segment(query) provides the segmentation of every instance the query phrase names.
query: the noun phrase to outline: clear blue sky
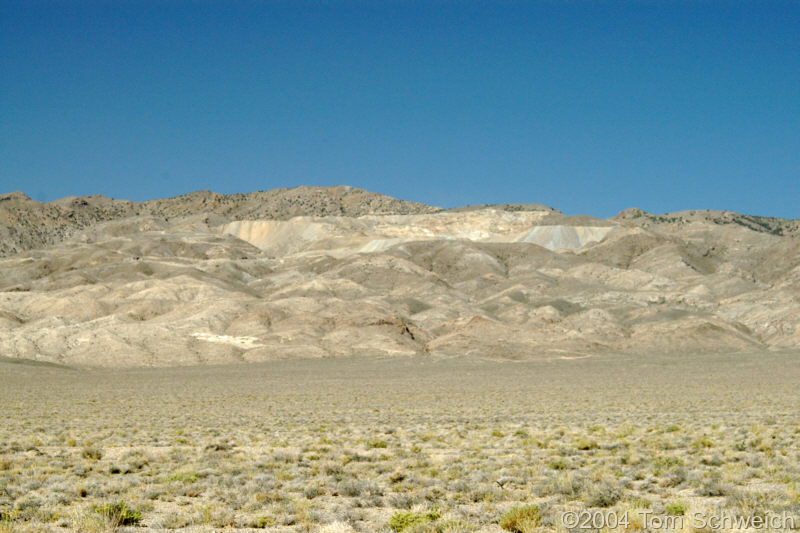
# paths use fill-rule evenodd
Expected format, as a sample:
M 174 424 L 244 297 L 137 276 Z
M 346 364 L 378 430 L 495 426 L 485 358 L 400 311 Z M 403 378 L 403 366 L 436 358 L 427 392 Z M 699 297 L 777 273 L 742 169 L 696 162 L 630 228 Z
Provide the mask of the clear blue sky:
M 0 2 L 0 192 L 22 190 L 39 201 L 93 193 L 135 200 L 172 196 L 199 189 L 230 193 L 302 185 L 346 184 L 445 207 L 474 203 L 543 202 L 567 212 L 610 216 L 631 205 L 655 212 L 697 208 L 728 209 L 753 214 L 800 218 L 800 1 L 549 1 L 545 2 L 283 1 L 6 1 Z

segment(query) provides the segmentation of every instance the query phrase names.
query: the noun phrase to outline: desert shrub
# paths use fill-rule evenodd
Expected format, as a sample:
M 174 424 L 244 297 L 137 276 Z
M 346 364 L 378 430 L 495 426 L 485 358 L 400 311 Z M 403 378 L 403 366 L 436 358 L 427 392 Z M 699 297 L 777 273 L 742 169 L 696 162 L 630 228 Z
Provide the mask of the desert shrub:
M 726 499 L 726 504 L 737 512 L 740 516 L 756 516 L 765 517 L 769 509 L 776 507 L 777 499 L 775 493 L 768 491 L 756 491 L 736 488 L 730 491 Z
M 709 457 L 705 457 L 701 458 L 700 462 L 702 465 L 718 467 L 724 465 L 724 460 L 719 454 L 715 454 Z
M 366 455 L 359 453 L 355 451 L 349 451 L 345 453 L 342 459 L 346 464 L 352 462 L 373 462 L 377 459 L 370 455 Z
M 99 505 L 94 508 L 94 512 L 103 516 L 108 522 L 117 526 L 134 525 L 138 524 L 142 518 L 141 511 L 129 507 L 123 500 L 118 502 Z
M 675 487 L 685 482 L 687 478 L 687 473 L 686 469 L 682 467 L 678 467 L 671 470 L 665 474 L 660 483 L 663 487 Z
M 407 494 L 403 493 L 397 493 L 389 495 L 388 500 L 389 505 L 396 508 L 410 509 L 416 502 L 417 504 L 417 499 Z
M 540 508 L 536 505 L 516 506 L 501 516 L 499 523 L 500 527 L 505 530 L 514 533 L 529 533 L 540 526 L 541 522 Z
M 16 510 L 19 514 L 18 519 L 25 520 L 29 520 L 36 515 L 38 510 L 41 508 L 44 502 L 41 498 L 34 493 L 26 493 L 16 500 L 15 504 Z
M 270 490 L 274 488 L 276 483 L 273 475 L 269 474 L 259 474 L 254 477 L 251 482 L 251 486 L 253 487 L 258 491 L 266 491 Z
M 563 459 L 560 458 L 549 461 L 547 466 L 552 469 L 558 471 L 567 470 L 569 466 L 567 462 Z
M 539 490 L 542 495 L 546 495 L 559 494 L 570 497 L 574 497 L 581 491 L 584 486 L 585 480 L 585 476 L 581 472 L 571 471 L 565 471 L 558 474 L 541 483 Z
M 681 516 L 686 513 L 687 507 L 685 503 L 681 501 L 670 501 L 665 506 L 665 510 L 666 514 L 671 515 Z
M 703 480 L 699 487 L 694 492 L 699 496 L 714 497 L 726 495 L 726 488 L 722 482 L 721 477 L 718 473 L 713 473 Z
M 266 515 L 259 515 L 253 519 L 249 526 L 255 529 L 263 529 L 274 526 L 276 522 L 274 518 L 270 516 Z
M 169 476 L 167 479 L 168 482 L 194 483 L 198 480 L 198 476 L 197 472 L 191 471 L 185 472 L 177 472 Z
M 691 445 L 696 449 L 705 449 L 713 447 L 714 443 L 709 437 L 704 435 L 704 436 L 697 438 Z
M 102 458 L 102 452 L 99 448 L 93 447 L 87 447 L 82 450 L 81 455 L 84 458 L 92 460 L 98 460 Z
M 323 470 L 325 474 L 333 476 L 341 480 L 341 476 L 343 475 L 344 471 L 343 465 L 339 463 L 332 461 L 327 461 L 323 466 Z
M 338 492 L 344 496 L 353 497 L 360 496 L 366 494 L 376 495 L 380 496 L 384 493 L 379 484 L 369 480 L 347 479 L 338 484 Z
M 315 484 L 307 485 L 303 490 L 303 494 L 306 499 L 313 499 L 317 497 L 325 494 L 324 488 L 320 486 Z
M 192 521 L 188 516 L 181 514 L 172 512 L 165 515 L 161 520 L 161 526 L 166 529 L 178 529 L 183 528 L 190 525 Z
M 209 504 L 200 509 L 199 518 L 200 523 L 212 526 L 216 528 L 222 528 L 234 526 L 234 514 L 224 507 L 211 505 Z
M 395 513 L 390 519 L 389 526 L 391 530 L 399 533 L 408 530 L 413 530 L 418 527 L 436 521 L 442 516 L 437 509 L 433 509 L 420 513 L 409 511 L 403 511 Z
M 671 455 L 664 455 L 655 458 L 652 463 L 654 467 L 658 470 L 671 467 L 679 466 L 683 466 L 683 461 L 678 457 Z
M 469 500 L 476 503 L 494 501 L 498 499 L 498 494 L 494 486 L 485 484 L 481 484 L 469 491 L 468 496 Z
M 585 496 L 584 500 L 587 506 L 594 507 L 610 507 L 619 501 L 622 495 L 622 491 L 617 483 L 610 480 L 604 479 L 592 485 Z
M 365 487 L 362 482 L 358 480 L 353 479 L 343 481 L 339 484 L 338 489 L 339 493 L 345 496 L 352 497 L 356 497 L 361 495 Z
M 293 463 L 297 463 L 300 459 L 300 454 L 290 451 L 279 451 L 274 453 L 273 454 L 273 459 L 277 462 L 286 463 L 288 464 Z
M 763 465 L 763 461 L 762 457 L 758 454 L 750 454 L 744 458 L 744 462 L 748 467 L 759 468 Z
M 627 500 L 627 507 L 631 509 L 649 509 L 653 503 L 649 499 L 642 497 L 635 497 Z
M 598 448 L 598 443 L 592 440 L 585 438 L 578 438 L 574 443 L 575 449 L 582 451 L 586 451 L 593 450 Z
M 230 450 L 233 446 L 230 442 L 224 440 L 220 440 L 216 442 L 206 445 L 205 448 L 206 451 L 226 451 Z
M 475 529 L 468 524 L 460 520 L 446 520 L 442 521 L 433 522 L 417 528 L 416 532 L 423 533 L 465 533 L 475 531 Z

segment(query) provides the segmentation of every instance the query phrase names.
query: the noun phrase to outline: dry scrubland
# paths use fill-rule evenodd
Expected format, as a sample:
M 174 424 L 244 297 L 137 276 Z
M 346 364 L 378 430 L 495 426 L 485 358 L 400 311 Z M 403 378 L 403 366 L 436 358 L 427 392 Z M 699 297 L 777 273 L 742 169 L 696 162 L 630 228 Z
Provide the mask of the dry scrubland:
M 632 512 L 629 531 L 641 530 L 641 510 L 674 515 L 718 508 L 742 517 L 785 513 L 800 518 L 800 367 L 796 353 L 765 353 L 754 355 L 603 357 L 518 363 L 432 358 L 301 360 L 236 366 L 163 369 L 89 370 L 0 362 L 0 531 L 101 531 L 182 530 L 365 531 L 564 531 L 558 519 L 563 510 L 593 508 Z

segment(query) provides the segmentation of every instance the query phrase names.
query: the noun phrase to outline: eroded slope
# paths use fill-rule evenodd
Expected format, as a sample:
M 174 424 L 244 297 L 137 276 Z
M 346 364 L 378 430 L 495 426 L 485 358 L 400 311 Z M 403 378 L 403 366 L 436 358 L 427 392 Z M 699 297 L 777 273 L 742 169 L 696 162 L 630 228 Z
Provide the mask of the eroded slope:
M 216 203 L 209 209 L 196 206 L 169 218 L 150 212 L 87 225 L 54 246 L 12 254 L 0 261 L 0 355 L 72 364 L 137 366 L 258 361 L 278 358 L 359 355 L 472 355 L 517 359 L 584 356 L 602 352 L 678 352 L 694 355 L 706 352 L 796 349 L 800 346 L 800 239 L 792 233 L 793 221 L 781 221 L 782 231 L 757 231 L 740 223 L 720 223 L 696 217 L 684 221 L 622 214 L 613 220 L 566 216 L 538 205 L 519 209 L 476 208 L 443 212 L 408 207 L 413 213 L 351 217 L 303 216 L 285 220 L 233 221 Z

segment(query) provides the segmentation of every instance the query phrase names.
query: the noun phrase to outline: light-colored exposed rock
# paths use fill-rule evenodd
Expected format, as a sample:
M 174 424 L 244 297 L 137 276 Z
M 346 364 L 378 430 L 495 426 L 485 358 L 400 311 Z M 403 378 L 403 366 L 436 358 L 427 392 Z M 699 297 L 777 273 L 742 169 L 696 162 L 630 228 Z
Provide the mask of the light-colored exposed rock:
M 498 242 L 502 243 L 523 242 L 535 244 L 551 250 L 575 250 L 587 244 L 601 241 L 619 227 L 615 223 L 604 226 L 540 225 L 549 212 L 508 212 L 492 210 L 465 212 L 445 212 L 427 215 L 369 216 L 355 218 L 337 217 L 298 217 L 285 221 L 236 221 L 222 226 L 223 233 L 233 235 L 275 255 L 321 250 L 326 254 L 347 255 L 354 253 L 378 253 L 404 242 L 441 240 L 463 240 L 475 242 Z

